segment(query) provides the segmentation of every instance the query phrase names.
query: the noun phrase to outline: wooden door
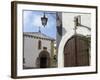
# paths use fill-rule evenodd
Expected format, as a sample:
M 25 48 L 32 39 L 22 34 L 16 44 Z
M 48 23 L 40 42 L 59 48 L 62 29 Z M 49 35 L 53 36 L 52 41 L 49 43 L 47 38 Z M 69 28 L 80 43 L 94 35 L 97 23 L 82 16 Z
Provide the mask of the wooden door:
M 47 58 L 45 57 L 41 57 L 40 60 L 40 68 L 46 68 L 47 66 Z
M 89 48 L 90 40 L 84 36 L 74 36 L 70 38 L 66 43 L 64 49 L 64 66 L 66 67 L 81 66 L 89 66 L 89 57 L 90 59 L 89 55 L 90 57 L 89 52 Z
M 40 52 L 39 55 L 39 68 L 49 68 L 50 66 L 50 55 L 48 54 L 51 54 L 47 51 L 44 50 Z

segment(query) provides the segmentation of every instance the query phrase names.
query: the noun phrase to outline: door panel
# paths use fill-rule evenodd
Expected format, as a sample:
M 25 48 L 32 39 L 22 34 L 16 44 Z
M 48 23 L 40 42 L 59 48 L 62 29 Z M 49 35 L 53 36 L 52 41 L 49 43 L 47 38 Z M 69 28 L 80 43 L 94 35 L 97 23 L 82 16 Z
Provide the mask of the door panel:
M 64 66 L 66 67 L 81 66 L 89 66 L 89 45 L 88 47 L 89 41 L 88 42 L 87 38 L 79 36 L 74 36 L 68 40 L 65 45 L 64 50 Z
M 47 66 L 47 58 L 45 57 L 41 57 L 40 60 L 40 68 L 46 68 Z

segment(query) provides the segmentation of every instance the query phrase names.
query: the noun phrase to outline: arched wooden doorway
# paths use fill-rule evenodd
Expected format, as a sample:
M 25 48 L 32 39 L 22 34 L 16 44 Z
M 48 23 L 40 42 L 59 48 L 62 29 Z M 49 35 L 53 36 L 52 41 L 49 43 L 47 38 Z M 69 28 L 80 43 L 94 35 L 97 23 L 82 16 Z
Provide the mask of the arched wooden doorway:
M 79 66 L 89 66 L 90 62 L 89 63 L 89 58 L 90 54 L 89 56 L 90 51 L 89 53 L 90 45 L 90 37 L 86 37 L 82 35 L 75 35 L 71 37 L 66 43 L 64 47 L 64 67 L 68 67 Z
M 50 57 L 49 52 L 45 51 L 41 51 L 43 52 L 40 52 L 39 57 L 39 67 L 42 68 L 46 68 L 50 67 Z

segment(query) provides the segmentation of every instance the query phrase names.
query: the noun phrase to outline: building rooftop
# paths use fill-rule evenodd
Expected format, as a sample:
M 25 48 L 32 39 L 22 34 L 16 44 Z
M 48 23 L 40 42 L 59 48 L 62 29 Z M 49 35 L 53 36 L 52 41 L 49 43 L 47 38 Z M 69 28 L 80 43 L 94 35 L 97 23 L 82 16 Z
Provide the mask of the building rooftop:
M 55 40 L 55 39 L 42 33 L 40 32 L 24 32 L 24 37 L 26 34 L 26 36 L 30 35 L 29 36 L 35 37 L 38 38 L 36 37 L 41 38 L 51 40 Z

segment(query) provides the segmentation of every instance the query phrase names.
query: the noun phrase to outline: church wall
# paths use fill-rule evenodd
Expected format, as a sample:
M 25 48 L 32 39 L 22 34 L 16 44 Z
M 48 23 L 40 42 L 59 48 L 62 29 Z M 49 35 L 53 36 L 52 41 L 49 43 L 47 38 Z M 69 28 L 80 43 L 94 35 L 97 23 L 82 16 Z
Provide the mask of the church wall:
M 36 65 L 36 61 L 38 57 L 40 52 L 43 51 L 43 47 L 47 47 L 47 50 L 50 54 L 51 52 L 51 42 L 52 41 L 48 40 L 39 39 L 32 37 L 33 38 L 27 37 L 24 36 L 24 52 L 25 64 L 24 65 L 29 68 L 34 68 L 32 67 L 36 68 L 37 66 Z M 42 45 L 41 49 L 38 49 L 38 40 L 41 40 L 41 47 Z

